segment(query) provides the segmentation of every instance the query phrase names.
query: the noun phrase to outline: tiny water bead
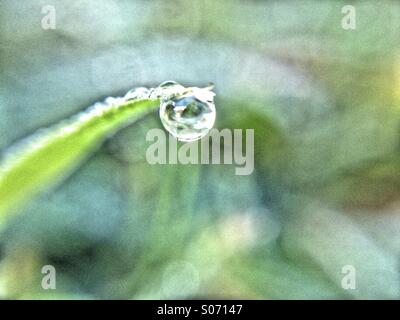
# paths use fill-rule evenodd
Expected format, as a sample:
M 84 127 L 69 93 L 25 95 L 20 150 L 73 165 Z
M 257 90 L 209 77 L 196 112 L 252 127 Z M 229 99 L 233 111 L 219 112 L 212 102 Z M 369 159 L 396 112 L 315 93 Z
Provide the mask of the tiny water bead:
M 129 91 L 125 94 L 124 99 L 128 101 L 129 100 L 140 99 L 144 99 L 149 97 L 150 91 L 148 88 L 142 87 L 137 87 L 139 88 L 135 88 Z
M 215 94 L 212 90 L 212 86 L 201 88 L 194 87 L 186 88 L 172 81 L 168 81 L 163 83 L 159 86 L 161 103 L 159 113 L 161 121 L 166 130 L 179 140 L 188 142 L 197 140 L 205 136 L 214 125 L 216 116 L 216 109 L 213 101 Z

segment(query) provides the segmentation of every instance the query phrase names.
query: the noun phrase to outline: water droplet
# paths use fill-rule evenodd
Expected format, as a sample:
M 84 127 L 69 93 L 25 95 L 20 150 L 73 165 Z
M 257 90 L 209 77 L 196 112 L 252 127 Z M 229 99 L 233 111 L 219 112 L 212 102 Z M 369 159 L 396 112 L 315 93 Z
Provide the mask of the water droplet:
M 158 86 L 161 88 L 167 88 L 173 86 L 180 85 L 177 82 L 169 80 L 170 81 L 165 81 Z
M 211 91 L 212 87 L 202 88 L 186 88 L 172 81 L 166 81 L 159 86 L 161 93 L 160 117 L 165 129 L 169 132 L 176 138 L 181 141 L 194 141 L 205 136 L 214 125 L 216 114 L 215 106 L 213 100 L 215 94 Z
M 135 88 L 127 92 L 124 98 L 127 102 L 129 100 L 140 99 L 144 99 L 149 97 L 150 91 L 150 90 L 144 87 L 138 87 L 140 88 Z

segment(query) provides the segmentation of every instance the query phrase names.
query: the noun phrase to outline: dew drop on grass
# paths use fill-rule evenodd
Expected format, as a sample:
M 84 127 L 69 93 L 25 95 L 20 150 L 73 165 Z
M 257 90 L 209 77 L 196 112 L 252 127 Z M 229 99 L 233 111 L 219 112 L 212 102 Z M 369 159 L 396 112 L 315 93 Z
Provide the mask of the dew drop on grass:
M 125 100 L 143 99 L 148 98 L 150 93 L 150 90 L 144 87 L 138 87 L 140 88 L 135 88 L 127 92 L 125 96 L 124 95 Z
M 186 88 L 172 81 L 166 81 L 159 86 L 161 103 L 159 113 L 161 121 L 166 130 L 172 134 L 176 138 L 181 141 L 195 141 L 205 136 L 213 126 L 216 118 L 216 110 L 213 100 L 215 93 L 211 91 L 212 87 L 200 88 L 194 87 Z

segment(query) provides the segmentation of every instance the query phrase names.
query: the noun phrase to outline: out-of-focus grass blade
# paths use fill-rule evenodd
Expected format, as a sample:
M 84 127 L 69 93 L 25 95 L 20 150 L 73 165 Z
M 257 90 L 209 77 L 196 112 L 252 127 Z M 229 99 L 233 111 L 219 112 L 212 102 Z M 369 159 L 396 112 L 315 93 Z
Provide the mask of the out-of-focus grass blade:
M 34 195 L 46 187 L 50 186 L 66 177 L 82 160 L 106 138 L 118 130 L 157 108 L 160 102 L 156 99 L 145 99 L 141 100 L 133 100 L 114 105 L 104 104 L 97 104 L 71 118 L 46 129 L 42 129 L 12 146 L 6 151 L 0 165 L 0 224 L 16 208 L 28 200 Z

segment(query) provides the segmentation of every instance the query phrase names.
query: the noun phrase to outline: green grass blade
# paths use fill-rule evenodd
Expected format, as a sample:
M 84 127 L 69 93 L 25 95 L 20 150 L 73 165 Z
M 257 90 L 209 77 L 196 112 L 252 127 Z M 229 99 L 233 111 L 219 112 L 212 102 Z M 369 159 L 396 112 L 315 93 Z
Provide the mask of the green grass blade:
M 159 105 L 159 99 L 143 99 L 126 101 L 122 103 L 113 105 L 103 104 L 97 104 L 73 117 L 63 121 L 49 128 L 43 129 L 19 142 L 7 150 L 3 160 L 0 164 L 0 223 L 18 207 L 40 191 L 59 182 L 67 176 L 97 147 L 108 137 L 120 129 L 140 118 L 146 114 L 157 109 Z

